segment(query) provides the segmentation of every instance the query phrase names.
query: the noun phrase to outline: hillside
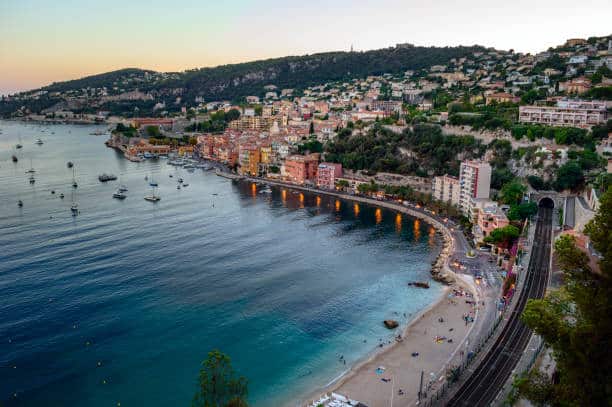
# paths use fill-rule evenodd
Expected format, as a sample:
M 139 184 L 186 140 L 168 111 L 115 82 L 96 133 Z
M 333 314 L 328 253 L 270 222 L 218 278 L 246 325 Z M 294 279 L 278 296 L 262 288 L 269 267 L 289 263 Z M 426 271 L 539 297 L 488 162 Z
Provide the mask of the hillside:
M 385 73 L 400 73 L 406 70 L 415 70 L 424 69 L 436 64 L 446 64 L 451 59 L 470 55 L 474 52 L 484 50 L 479 46 L 466 47 L 425 47 L 391 48 L 362 52 L 332 52 L 301 56 L 293 56 L 192 70 L 179 73 L 160 73 L 132 68 L 119 70 L 69 81 L 56 83 L 27 93 L 34 93 L 38 90 L 67 93 L 85 88 L 100 88 L 105 87 L 112 91 L 114 87 L 124 91 L 136 90 L 153 91 L 161 95 L 168 94 L 182 94 L 185 101 L 192 102 L 198 95 L 208 100 L 217 100 L 222 99 L 235 100 L 248 95 L 264 95 L 264 85 L 272 84 L 280 88 L 293 88 L 302 89 L 309 86 L 337 80 L 356 78 Z

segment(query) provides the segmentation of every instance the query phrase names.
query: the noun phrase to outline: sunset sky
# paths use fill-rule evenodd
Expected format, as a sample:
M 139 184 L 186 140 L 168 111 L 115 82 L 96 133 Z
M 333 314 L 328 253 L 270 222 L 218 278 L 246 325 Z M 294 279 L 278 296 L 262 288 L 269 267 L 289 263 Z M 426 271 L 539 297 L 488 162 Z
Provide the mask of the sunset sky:
M 333 0 L 288 1 L 272 0 L 195 1 L 121 0 L 90 1 L 74 0 L 0 0 L 0 95 L 38 87 L 54 81 L 66 80 L 125 67 L 137 67 L 165 71 L 172 71 L 273 57 L 337 50 L 348 50 L 352 43 L 357 51 L 379 48 L 410 41 L 417 45 L 482 45 L 527 52 L 536 52 L 564 42 L 566 38 L 608 35 L 611 29 L 612 1 L 595 0 L 580 2 L 561 0 L 516 0 L 502 3 L 482 0 L 473 1 L 439 0 L 432 2 L 405 0 Z

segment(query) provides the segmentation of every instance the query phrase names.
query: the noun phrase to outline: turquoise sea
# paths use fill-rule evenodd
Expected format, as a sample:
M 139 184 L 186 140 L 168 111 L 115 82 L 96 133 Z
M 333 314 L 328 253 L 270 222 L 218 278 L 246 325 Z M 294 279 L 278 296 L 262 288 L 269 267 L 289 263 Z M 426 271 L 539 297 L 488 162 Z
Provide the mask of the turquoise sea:
M 434 282 L 428 291 L 407 286 L 408 281 L 429 279 L 429 266 L 440 246 L 429 224 L 402 215 L 329 197 L 273 188 L 272 194 L 260 194 L 258 185 L 227 180 L 199 169 L 192 173 L 169 166 L 164 159 L 133 163 L 103 144 L 105 137 L 89 134 L 104 127 L 30 124 L 0 121 L 0 352 L 0 402 L 10 406 L 190 406 L 200 363 L 211 349 L 218 348 L 229 355 L 237 371 L 249 379 L 249 401 L 254 406 L 294 405 L 315 388 L 324 386 L 355 362 L 376 350 L 379 339 L 391 339 L 381 320 L 394 317 L 405 325 L 413 315 L 438 299 L 443 289 Z M 128 198 L 121 202 L 111 197 L 119 181 L 101 184 L 96 177 L 102 172 L 115 173 L 128 188 Z M 158 181 L 161 201 L 153 204 L 142 199 L 150 190 L 145 175 Z M 75 194 L 71 187 L 72 173 L 65 163 L 74 161 L 78 186 Z M 176 180 L 180 174 L 191 185 L 177 191 Z M 70 212 L 71 200 L 78 202 L 80 214 L 74 218 Z M 30 165 L 36 170 L 34 185 L 28 182 Z M 12 153 L 18 154 L 19 163 L 10 162 Z M 33 142 L 40 137 L 45 143 L 39 146 Z M 20 139 L 23 149 L 13 149 Z M 344 354 L 347 365 L 338 360 Z

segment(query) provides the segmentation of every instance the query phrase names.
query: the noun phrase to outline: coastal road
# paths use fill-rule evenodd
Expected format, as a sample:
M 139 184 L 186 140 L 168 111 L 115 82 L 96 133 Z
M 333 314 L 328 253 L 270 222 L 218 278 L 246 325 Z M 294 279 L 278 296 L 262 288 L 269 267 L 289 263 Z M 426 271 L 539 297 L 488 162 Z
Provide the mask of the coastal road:
M 498 394 L 512 372 L 523 353 L 531 336 L 531 330 L 519 319 L 529 298 L 542 298 L 545 292 L 548 280 L 551 250 L 551 240 L 553 211 L 552 203 L 545 200 L 539 207 L 533 249 L 524 286 L 505 326 L 486 356 L 452 397 L 446 405 L 454 407 L 489 406 Z

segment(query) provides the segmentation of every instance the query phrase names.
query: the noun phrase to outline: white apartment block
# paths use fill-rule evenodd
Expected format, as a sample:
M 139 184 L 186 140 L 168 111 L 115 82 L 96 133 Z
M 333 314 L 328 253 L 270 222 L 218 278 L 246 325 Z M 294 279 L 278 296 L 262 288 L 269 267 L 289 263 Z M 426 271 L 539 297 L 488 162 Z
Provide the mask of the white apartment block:
M 433 178 L 432 187 L 432 194 L 435 199 L 440 201 L 447 202 L 457 206 L 459 205 L 460 195 L 460 186 L 459 179 L 448 175 L 438 176 Z
M 469 215 L 472 209 L 471 207 L 473 199 L 489 198 L 492 169 L 489 163 L 481 161 L 463 161 L 460 166 L 459 188 L 460 186 L 459 206 L 464 214 Z
M 606 102 L 598 101 L 559 101 L 557 106 L 519 106 L 519 121 L 523 123 L 543 124 L 552 126 L 588 128 L 594 125 L 605 123 L 607 120 L 607 109 Z

